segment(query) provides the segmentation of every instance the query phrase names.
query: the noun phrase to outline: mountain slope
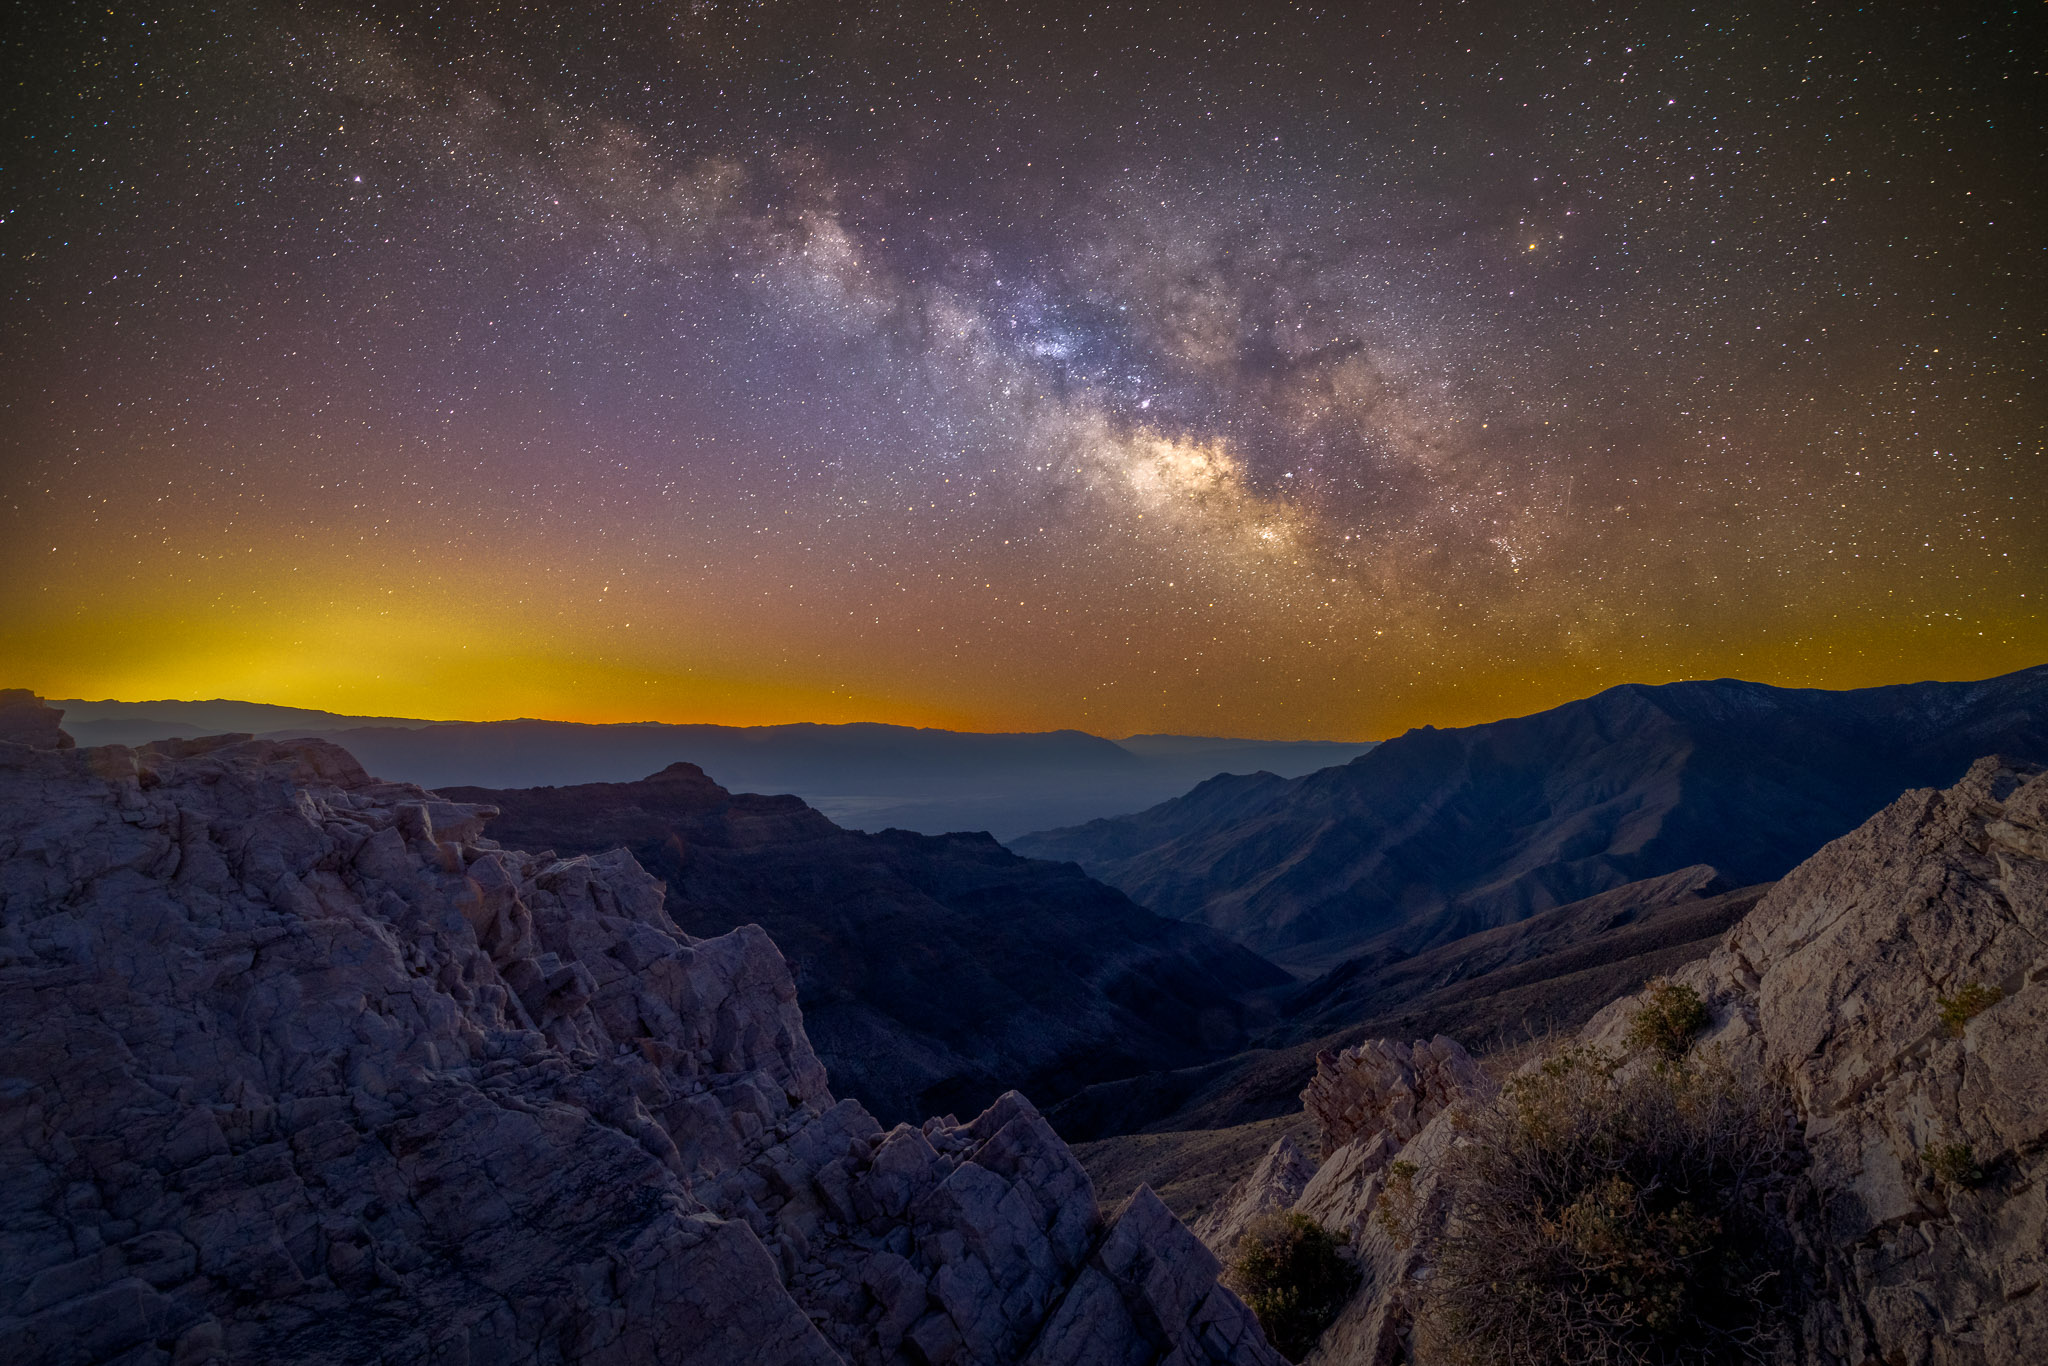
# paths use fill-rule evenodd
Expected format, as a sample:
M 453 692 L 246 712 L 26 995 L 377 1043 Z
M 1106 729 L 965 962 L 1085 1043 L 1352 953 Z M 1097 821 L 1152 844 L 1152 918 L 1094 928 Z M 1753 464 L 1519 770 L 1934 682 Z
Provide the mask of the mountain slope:
M 1145 813 L 1017 838 L 1011 847 L 1036 858 L 1070 859 L 1159 913 L 1213 926 L 1298 971 L 1324 971 L 1379 935 L 1416 949 L 1693 864 L 1711 864 L 1735 885 L 1770 881 L 1910 787 L 1951 784 L 1983 752 L 2048 759 L 2048 665 L 1981 682 L 1917 684 L 1842 692 L 1784 689 L 1733 680 L 1621 687 L 1532 716 L 1447 731 L 1424 727 L 1387 742 L 1348 764 L 1287 781 L 1265 776 L 1217 779 Z
M 1603 1003 L 1710 953 L 1726 930 L 1756 904 L 1766 887 L 1728 889 L 1712 869 L 1698 867 L 1616 889 L 1412 955 L 1379 945 L 1327 974 L 1274 996 L 1283 1019 L 1238 1055 L 1193 1067 L 1133 1076 L 1091 1086 L 1051 1106 L 1047 1116 L 1069 1141 L 1227 1129 L 1291 1114 L 1321 1052 L 1372 1037 L 1411 1038 L 1446 1034 L 1476 1053 L 1511 1052 L 1556 1031 L 1578 1029 Z M 1198 1209 L 1176 1205 L 1176 1212 L 1190 1218 Z
M 442 788 L 450 799 L 495 805 L 491 834 L 511 847 L 588 854 L 623 844 L 671 889 L 668 912 L 691 934 L 710 936 L 753 922 L 767 929 L 791 961 L 811 1038 L 840 1093 L 855 1096 L 886 1121 L 937 1112 L 972 1113 L 1012 1086 L 1048 1102 L 1101 1079 L 1208 1060 L 1244 1043 L 1247 995 L 1284 983 L 1286 975 L 1217 933 L 1153 915 L 1072 867 L 1021 859 L 983 835 L 864 834 L 841 829 L 796 798 L 730 794 L 692 765 L 677 764 L 642 782 L 528 789 Z

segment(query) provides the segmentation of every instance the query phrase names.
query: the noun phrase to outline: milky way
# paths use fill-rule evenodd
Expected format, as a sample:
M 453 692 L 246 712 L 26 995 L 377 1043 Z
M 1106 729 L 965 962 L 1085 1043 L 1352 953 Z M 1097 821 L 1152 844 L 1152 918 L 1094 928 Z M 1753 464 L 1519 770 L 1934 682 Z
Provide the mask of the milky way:
M 0 537 L 0 680 L 66 696 L 221 696 L 413 715 L 753 721 L 878 719 L 970 727 L 1361 737 L 1522 712 L 1620 681 L 1729 674 L 1824 687 L 1988 674 L 2048 659 L 2048 460 L 2043 457 L 2043 24 L 2039 9 L 1481 5 L 1089 10 L 696 5 L 52 7 L 17 34 L 0 263 L 7 318 Z

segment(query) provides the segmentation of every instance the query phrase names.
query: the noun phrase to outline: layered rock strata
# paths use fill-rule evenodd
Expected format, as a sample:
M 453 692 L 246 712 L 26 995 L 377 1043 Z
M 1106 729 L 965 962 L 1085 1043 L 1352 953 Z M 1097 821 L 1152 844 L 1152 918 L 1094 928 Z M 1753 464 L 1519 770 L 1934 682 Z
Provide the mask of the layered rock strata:
M 0 1357 L 22 1363 L 432 1362 L 729 1363 L 1277 1362 L 1242 1303 L 1215 1284 L 1215 1259 L 1145 1191 L 1107 1226 L 1075 1158 L 1021 1096 L 1007 1095 L 969 1124 L 947 1118 L 885 1131 L 854 1101 L 835 1101 L 806 1038 L 786 964 L 757 927 L 697 940 L 666 915 L 662 887 L 623 851 L 560 859 L 496 848 L 480 834 L 489 810 L 373 779 L 333 745 L 229 738 L 123 749 L 0 748 Z

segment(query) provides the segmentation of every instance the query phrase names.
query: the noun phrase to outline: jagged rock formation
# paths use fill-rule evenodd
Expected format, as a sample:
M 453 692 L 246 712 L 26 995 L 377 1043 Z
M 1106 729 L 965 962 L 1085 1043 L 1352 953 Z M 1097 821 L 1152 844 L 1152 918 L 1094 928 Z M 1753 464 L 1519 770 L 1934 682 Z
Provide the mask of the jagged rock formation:
M 1072 867 L 1019 858 L 983 834 L 862 833 L 842 829 L 794 797 L 729 793 L 692 764 L 677 764 L 641 782 L 511 790 L 447 788 L 446 796 L 500 808 L 488 830 L 507 846 L 577 855 L 623 845 L 669 886 L 668 912 L 689 933 L 710 936 L 749 922 L 765 927 L 792 964 L 809 1035 L 838 1093 L 858 1098 L 885 1122 L 980 1109 L 1011 1085 L 1049 1101 L 1106 1078 L 1206 1061 L 1244 1044 L 1247 996 L 1287 981 L 1285 973 L 1212 931 L 1153 915 Z
M 1800 1231 L 1819 1268 L 1820 1288 L 1803 1328 L 1809 1362 L 1942 1361 L 1964 1366 L 2018 1366 L 2048 1358 L 2048 904 L 2048 772 L 2039 765 L 1987 757 L 1949 791 L 1915 790 L 1790 873 L 1710 958 L 1677 974 L 1707 997 L 1716 1022 L 1699 1044 L 1785 1081 L 1802 1117 L 1816 1207 Z M 1586 1038 L 1611 1049 L 1622 1042 L 1635 1001 L 1618 1002 L 1587 1026 Z
M 835 1101 L 808 1041 L 782 956 L 758 927 L 693 939 L 665 913 L 663 887 L 623 851 L 559 859 L 497 848 L 480 834 L 487 810 L 369 776 L 331 744 L 219 740 L 65 751 L 0 742 L 0 1357 L 20 1363 L 444 1362 L 753 1363 L 1277 1362 L 1242 1304 L 1215 1284 L 1215 1260 L 1155 1202 L 1141 1197 L 1105 1229 L 1085 1173 L 1025 1099 L 1008 1094 L 968 1125 L 946 1118 L 884 1131 L 855 1100 Z
M 1796 1107 L 1808 1161 L 1793 1229 L 1807 1264 L 1786 1360 L 1823 1366 L 1935 1361 L 1963 1366 L 2022 1366 L 2048 1357 L 2048 981 L 2048 773 L 2039 764 L 1980 759 L 1953 789 L 1909 791 L 1857 830 L 1831 843 L 1776 885 L 1712 955 L 1673 974 L 1707 1001 L 1713 1021 L 1694 1043 L 1740 1072 L 1781 1083 Z M 1405 1140 L 1393 1105 L 1377 1134 L 1371 1117 L 1342 1119 L 1355 1136 L 1316 1172 L 1294 1207 L 1351 1234 L 1365 1275 L 1361 1291 L 1323 1338 L 1311 1361 L 1346 1366 L 1429 1360 L 1426 1345 L 1409 1338 L 1413 1288 L 1427 1277 L 1434 1239 L 1457 1208 L 1445 1158 L 1460 1140 L 1456 1101 Z M 1640 995 L 1615 1000 L 1586 1026 L 1577 1042 L 1626 1058 Z M 1404 1164 L 1399 1182 L 1339 1171 L 1339 1158 L 1369 1143 Z M 1360 1093 L 1400 1095 L 1399 1084 L 1361 1088 Z
M 75 741 L 60 727 L 63 711 L 45 706 L 33 692 L 25 689 L 0 689 L 0 742 L 15 743 L 38 749 L 71 749 Z
M 1011 847 L 1034 858 L 1069 859 L 1159 913 L 1210 925 L 1297 972 L 1325 972 L 1380 935 L 1411 952 L 1695 863 L 1714 866 L 1735 886 L 1773 880 L 1913 786 L 1953 784 L 1977 756 L 1996 751 L 2048 762 L 2048 665 L 1981 682 L 1920 684 L 1839 692 L 1777 688 L 1732 680 L 1621 687 L 1532 716 L 1452 730 L 1416 729 L 1345 765 L 1294 779 L 1221 777 L 1146 813 L 1013 839 Z
M 1290 1136 L 1281 1135 L 1225 1199 L 1191 1226 L 1191 1231 L 1220 1257 L 1228 1258 L 1251 1225 L 1264 1215 L 1294 1207 L 1317 1168 Z
M 1362 1136 L 1401 1146 L 1456 1099 L 1469 1094 L 1491 1094 L 1492 1084 L 1463 1047 L 1442 1034 L 1434 1039 L 1409 1046 L 1382 1039 L 1370 1040 L 1341 1052 L 1318 1054 L 1316 1075 L 1302 1094 L 1304 1106 L 1318 1126 L 1320 1154 L 1325 1159 Z
M 1304 1105 L 1317 1120 L 1322 1160 L 1294 1207 L 1327 1227 L 1363 1244 L 1370 1232 L 1368 1221 L 1393 1177 L 1391 1166 L 1398 1160 L 1414 1162 L 1409 1150 L 1433 1121 L 1462 1102 L 1487 1100 L 1499 1089 L 1462 1047 L 1445 1036 L 1407 1046 L 1376 1039 L 1339 1054 L 1319 1058 L 1318 1074 L 1303 1094 Z M 1431 1142 L 1447 1144 L 1447 1135 L 1437 1135 Z

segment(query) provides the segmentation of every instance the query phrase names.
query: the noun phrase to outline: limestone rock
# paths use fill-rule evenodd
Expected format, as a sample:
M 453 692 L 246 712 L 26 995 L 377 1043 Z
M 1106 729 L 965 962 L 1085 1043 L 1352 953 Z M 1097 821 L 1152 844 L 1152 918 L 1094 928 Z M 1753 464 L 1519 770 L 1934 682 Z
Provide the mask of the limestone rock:
M 1139 1344 L 1154 1343 L 1172 1363 L 1256 1362 L 1264 1366 L 1279 1366 L 1283 1359 L 1267 1344 L 1253 1314 L 1216 1280 L 1220 1267 L 1213 1255 L 1180 1224 L 1149 1187 L 1141 1186 L 1133 1195 L 1114 1228 L 1074 1284 L 1028 1358 L 1029 1366 L 1086 1366 L 1146 1359 L 1133 1350 Z
M 1119 1361 L 1273 1361 L 1243 1307 L 1215 1284 L 1215 1261 L 1176 1223 L 1137 1206 L 1105 1230 L 1085 1173 L 1034 1109 L 1012 1093 L 967 1125 L 947 1118 L 885 1132 L 856 1101 L 835 1101 L 806 1036 L 787 964 L 758 927 L 694 939 L 666 913 L 663 887 L 621 849 L 565 859 L 498 848 L 480 834 L 490 809 L 375 780 L 332 744 L 227 736 L 125 749 L 0 748 L 0 1358 L 21 1363 L 450 1362 L 984 1364 L 1098 1360 L 1048 1351 L 1048 1324 Z
M 1304 1106 L 1318 1125 L 1320 1150 L 1325 1159 L 1356 1138 L 1383 1135 L 1394 1148 L 1405 1143 L 1446 1106 L 1465 1093 L 1490 1093 L 1493 1085 L 1463 1047 L 1447 1036 L 1408 1046 L 1384 1039 L 1369 1040 L 1340 1052 L 1325 1051 L 1317 1056 L 1317 1071 L 1303 1095 Z
M 1713 1021 L 1694 1045 L 1784 1084 L 1796 1104 L 1809 1161 L 1803 1210 L 1795 1216 L 1812 1286 L 1784 1359 L 1816 1366 L 1939 1362 L 1956 1366 L 2022 1366 L 2048 1357 L 2048 985 L 2048 774 L 2040 766 L 1987 757 L 1950 790 L 1913 790 L 1791 871 L 1710 955 L 1674 974 L 1706 999 Z M 1442 1160 L 1460 1140 L 1453 1113 L 1439 1113 L 1400 1149 L 1404 1182 L 1352 1180 L 1354 1195 L 1336 1207 L 1374 1216 L 1351 1224 L 1365 1276 L 1360 1292 L 1324 1337 L 1311 1361 L 1358 1366 L 1429 1360 L 1406 1335 L 1411 1288 L 1428 1275 L 1432 1245 L 1451 1209 Z M 1640 996 L 1617 999 L 1592 1019 L 1578 1040 L 1621 1056 Z M 1310 1210 L 1358 1139 L 1325 1161 L 1296 1207 Z
M 1262 1215 L 1294 1207 L 1315 1171 L 1315 1165 L 1288 1136 L 1280 1136 L 1256 1165 L 1221 1202 L 1195 1223 L 1191 1231 L 1220 1258 L 1228 1258 L 1249 1226 Z
M 1809 1154 L 1814 1208 L 1801 1231 L 1817 1263 L 1822 1292 L 1805 1325 L 1809 1361 L 1930 1361 L 2007 1366 L 2048 1358 L 2048 1196 L 2048 770 L 1995 757 L 1979 760 L 1953 789 L 1909 791 L 1859 829 L 1827 846 L 1778 885 L 1710 957 L 1679 975 L 1709 1000 L 1716 1024 L 1702 1042 L 1785 1081 L 1799 1107 Z M 1624 1034 L 1634 1001 L 1620 1001 L 1588 1025 L 1587 1038 L 1611 1046 Z M 1938 1150 L 1952 1151 L 1962 1172 L 1942 1173 Z
M 1327 1226 L 1348 1231 L 1361 1274 L 1360 1287 L 1307 1359 L 1309 1366 L 1389 1366 L 1407 1356 L 1416 1289 L 1428 1273 L 1430 1258 L 1449 1214 L 1452 1193 L 1444 1179 L 1444 1160 L 1458 1140 L 1453 1110 L 1426 1125 L 1407 1143 L 1379 1161 L 1373 1147 L 1354 1139 L 1317 1173 L 1329 1176 L 1306 1193 L 1297 1208 Z
M 1460 1045 L 1442 1035 L 1407 1047 L 1387 1040 L 1371 1040 L 1341 1053 L 1318 1056 L 1318 1074 L 1303 1094 L 1306 1107 L 1318 1120 L 1325 1157 L 1293 1208 L 1367 1250 L 1376 1230 L 1372 1219 L 1394 1175 L 1391 1165 L 1400 1160 L 1418 1170 L 1402 1179 L 1404 1200 L 1413 1200 L 1415 1179 L 1434 1180 L 1422 1167 L 1444 1149 L 1449 1130 L 1433 1123 L 1462 1101 L 1484 1101 L 1499 1089 Z M 1407 1242 L 1385 1251 L 1405 1267 L 1408 1248 Z

